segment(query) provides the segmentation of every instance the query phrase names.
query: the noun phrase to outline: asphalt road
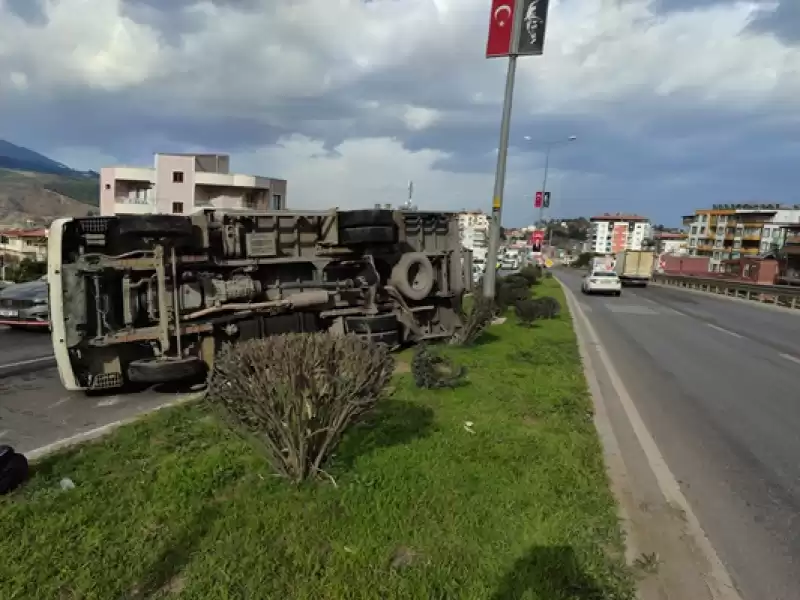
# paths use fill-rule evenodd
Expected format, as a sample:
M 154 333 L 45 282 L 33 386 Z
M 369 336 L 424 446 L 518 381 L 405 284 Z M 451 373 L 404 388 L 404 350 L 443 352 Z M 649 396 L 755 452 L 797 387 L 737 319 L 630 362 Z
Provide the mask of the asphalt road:
M 580 295 L 580 273 L 563 270 L 558 276 L 573 290 L 660 449 L 694 511 L 745 600 L 786 600 L 800 598 L 800 437 L 800 315 L 664 287 L 625 288 L 621 297 L 589 297 Z
M 49 331 L 25 331 L 15 330 L 0 326 L 0 378 L 14 374 L 39 369 L 46 366 L 55 364 L 52 358 L 52 348 Z
M 81 392 L 75 393 L 66 391 L 62 386 L 55 368 L 47 367 L 0 378 L 0 444 L 9 444 L 22 452 L 27 452 L 117 421 L 128 419 L 142 413 L 172 402 L 184 395 L 180 393 L 159 392 L 150 390 L 136 393 L 100 396 L 88 396 Z

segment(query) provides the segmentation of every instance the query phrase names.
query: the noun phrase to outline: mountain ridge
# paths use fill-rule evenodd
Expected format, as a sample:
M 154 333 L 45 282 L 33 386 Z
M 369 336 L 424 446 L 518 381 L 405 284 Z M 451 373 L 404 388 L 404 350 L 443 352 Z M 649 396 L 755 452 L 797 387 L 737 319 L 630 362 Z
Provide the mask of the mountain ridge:
M 99 174 L 94 171 L 79 171 L 28 148 L 0 139 L 0 227 L 47 226 L 55 218 L 73 216 L 83 216 L 94 211 L 99 204 Z

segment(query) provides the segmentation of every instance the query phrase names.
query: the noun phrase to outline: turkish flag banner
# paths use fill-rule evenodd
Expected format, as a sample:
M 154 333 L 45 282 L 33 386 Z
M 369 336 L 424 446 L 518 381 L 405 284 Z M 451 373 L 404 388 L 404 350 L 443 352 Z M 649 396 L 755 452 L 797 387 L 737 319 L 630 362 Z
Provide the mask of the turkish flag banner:
M 535 197 L 534 206 L 536 208 L 542 208 L 543 204 L 543 194 L 540 190 L 535 193 Z
M 489 29 L 486 50 L 486 58 L 505 57 L 511 55 L 512 45 L 512 35 L 515 0 L 492 0 Z

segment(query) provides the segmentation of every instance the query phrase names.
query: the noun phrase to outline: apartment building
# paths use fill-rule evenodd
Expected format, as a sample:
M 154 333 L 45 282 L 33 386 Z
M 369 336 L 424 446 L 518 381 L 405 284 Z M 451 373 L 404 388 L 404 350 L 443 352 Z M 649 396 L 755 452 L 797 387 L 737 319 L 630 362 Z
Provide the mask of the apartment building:
M 588 244 L 588 252 L 593 252 L 597 254 L 615 254 L 624 250 L 640 250 L 650 242 L 652 233 L 651 225 L 648 218 L 639 215 L 615 213 L 616 214 L 604 213 L 604 214 L 590 218 L 590 225 L 591 229 Z
M 665 254 L 682 256 L 688 254 L 688 248 L 687 235 L 683 233 L 660 231 L 655 231 L 652 236 L 655 247 L 655 251 L 659 254 Z
M 25 259 L 43 262 L 47 260 L 47 236 L 49 232 L 45 229 L 14 229 L 0 230 L 0 263 L 5 264 L 18 263 Z
M 683 217 L 683 223 L 687 230 L 687 242 L 689 255 L 709 257 L 709 270 L 718 272 L 723 261 L 745 257 L 762 255 L 782 246 L 786 240 L 787 232 L 797 227 L 800 222 L 800 205 L 789 206 L 777 204 L 715 204 L 709 209 L 697 209 L 694 214 Z
M 461 211 L 458 216 L 461 241 L 462 246 L 472 251 L 473 255 L 473 262 L 479 264 L 485 263 L 488 250 L 489 222 L 489 217 L 481 211 Z
M 204 208 L 220 208 L 274 210 L 286 208 L 287 181 L 281 179 L 229 173 L 230 156 L 219 154 L 155 154 L 153 167 L 107 167 L 100 170 L 100 215 L 126 214 L 188 214 Z

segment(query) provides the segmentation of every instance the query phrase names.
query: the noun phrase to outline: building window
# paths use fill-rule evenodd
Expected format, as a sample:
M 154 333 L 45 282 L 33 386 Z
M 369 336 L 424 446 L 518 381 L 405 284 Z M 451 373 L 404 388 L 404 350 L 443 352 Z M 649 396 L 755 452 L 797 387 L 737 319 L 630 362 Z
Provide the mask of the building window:
M 277 194 L 273 194 L 272 197 L 272 210 L 281 210 L 282 196 Z
M 183 203 L 179 202 L 173 202 L 172 205 L 172 212 L 176 214 L 182 214 L 183 212 Z
M 184 173 L 180 171 L 173 171 L 172 176 L 173 183 L 183 183 L 184 181 Z

